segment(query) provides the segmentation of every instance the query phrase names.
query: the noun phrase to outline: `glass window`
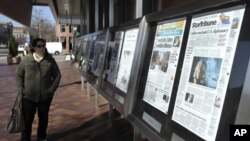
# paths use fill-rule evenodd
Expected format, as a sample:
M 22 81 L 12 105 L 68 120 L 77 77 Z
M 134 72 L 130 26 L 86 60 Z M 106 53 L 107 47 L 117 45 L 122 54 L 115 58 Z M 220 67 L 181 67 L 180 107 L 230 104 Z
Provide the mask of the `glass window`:
M 65 32 L 65 25 L 61 25 L 61 32 Z

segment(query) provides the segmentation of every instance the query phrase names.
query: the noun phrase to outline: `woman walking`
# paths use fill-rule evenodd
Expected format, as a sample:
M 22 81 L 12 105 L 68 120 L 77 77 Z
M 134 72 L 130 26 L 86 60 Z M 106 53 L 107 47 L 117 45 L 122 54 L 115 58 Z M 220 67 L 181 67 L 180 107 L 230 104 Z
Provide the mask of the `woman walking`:
M 53 57 L 47 52 L 46 46 L 46 40 L 39 38 L 37 38 L 32 42 L 31 53 L 23 58 L 21 62 L 17 68 L 16 73 L 17 86 L 19 90 L 23 93 L 23 99 L 22 103 L 26 129 L 21 133 L 21 141 L 31 141 L 32 125 L 36 112 L 38 112 L 38 116 L 39 120 L 37 132 L 37 141 L 47 141 L 47 134 L 46 132 L 48 124 L 48 116 L 51 103 L 55 92 L 59 84 L 61 78 L 61 74 L 57 64 Z

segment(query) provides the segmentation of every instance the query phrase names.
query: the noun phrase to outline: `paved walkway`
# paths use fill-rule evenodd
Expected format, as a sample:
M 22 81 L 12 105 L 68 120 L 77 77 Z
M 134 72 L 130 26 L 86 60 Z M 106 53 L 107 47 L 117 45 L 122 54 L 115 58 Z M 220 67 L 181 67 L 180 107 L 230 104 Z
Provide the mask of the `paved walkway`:
M 69 63 L 71 61 L 64 61 L 61 59 L 59 59 L 58 64 L 62 74 L 62 80 L 53 100 L 52 105 L 50 111 L 49 118 L 48 137 L 49 141 L 117 141 L 132 141 L 132 128 L 130 124 L 125 120 L 120 118 L 118 114 L 114 118 L 113 122 L 113 126 L 109 126 L 111 125 L 108 119 L 108 105 L 103 106 L 99 108 L 95 108 L 95 96 L 88 97 L 85 90 L 81 90 L 81 85 L 79 73 L 77 69 Z M 15 77 L 15 72 L 17 65 L 7 65 L 5 60 L 0 60 L 0 129 L 0 141 L 20 141 L 20 134 L 8 134 L 5 129 L 6 125 L 6 121 L 8 117 L 9 111 L 13 104 L 15 99 L 17 88 L 16 90 Z M 37 116 L 33 126 L 32 140 L 36 141 Z

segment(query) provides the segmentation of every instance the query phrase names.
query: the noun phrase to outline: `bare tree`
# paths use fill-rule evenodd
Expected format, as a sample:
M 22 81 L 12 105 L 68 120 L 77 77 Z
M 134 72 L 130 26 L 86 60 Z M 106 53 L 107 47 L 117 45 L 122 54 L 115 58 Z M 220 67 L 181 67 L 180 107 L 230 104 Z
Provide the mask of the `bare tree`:
M 34 13 L 32 15 L 32 20 L 31 24 L 30 33 L 35 38 L 40 37 L 38 38 L 43 38 L 47 41 L 56 41 L 55 28 L 55 24 L 51 23 L 46 19 L 43 17 L 42 16 L 42 11 L 41 9 L 39 10 L 34 10 Z

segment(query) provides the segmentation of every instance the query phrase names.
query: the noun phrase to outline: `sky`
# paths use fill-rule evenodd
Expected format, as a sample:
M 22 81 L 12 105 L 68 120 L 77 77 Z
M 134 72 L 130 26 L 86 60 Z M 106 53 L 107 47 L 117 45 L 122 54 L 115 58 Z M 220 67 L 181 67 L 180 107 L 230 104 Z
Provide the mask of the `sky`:
M 37 10 L 41 10 L 42 14 L 41 12 L 42 17 L 43 17 L 49 21 L 49 22 L 54 23 L 55 23 L 55 20 L 49 7 L 47 6 L 33 6 L 32 13 L 35 9 Z M 1 15 L 1 10 L 0 12 L 0 22 L 2 23 L 6 23 L 11 21 L 15 28 L 16 27 L 22 27 L 25 26 L 20 23 L 2 14 Z

